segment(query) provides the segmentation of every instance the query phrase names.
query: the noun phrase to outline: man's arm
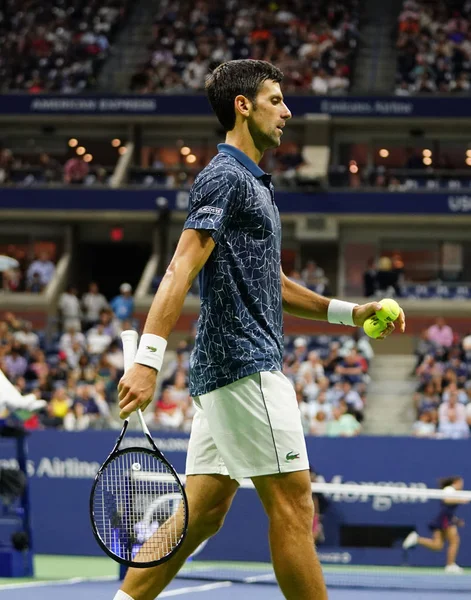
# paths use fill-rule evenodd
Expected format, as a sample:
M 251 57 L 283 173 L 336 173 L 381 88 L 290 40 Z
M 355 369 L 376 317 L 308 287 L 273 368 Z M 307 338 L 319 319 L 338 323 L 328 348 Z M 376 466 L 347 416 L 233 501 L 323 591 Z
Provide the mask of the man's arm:
M 331 300 L 320 295 L 290 280 L 282 271 L 281 277 L 283 308 L 285 312 L 298 317 L 314 320 L 328 321 L 328 308 Z M 367 319 L 376 313 L 376 311 L 381 309 L 381 304 L 377 302 L 370 302 L 365 304 L 356 306 L 353 310 L 353 321 L 355 326 L 362 326 Z M 405 332 L 405 318 L 402 309 L 397 321 L 400 332 Z M 395 328 L 394 323 L 388 323 L 387 327 L 379 339 L 387 337 Z
M 158 336 L 167 340 L 181 313 L 185 298 L 195 278 L 208 259 L 215 246 L 210 231 L 205 230 L 185 229 L 181 236 L 174 255 L 154 298 L 145 323 L 144 333 Z M 156 383 L 157 371 L 150 367 L 135 363 L 132 368 L 128 370 L 121 380 L 119 386 L 119 395 L 120 417 L 124 418 L 138 408 L 144 409 L 152 399 Z

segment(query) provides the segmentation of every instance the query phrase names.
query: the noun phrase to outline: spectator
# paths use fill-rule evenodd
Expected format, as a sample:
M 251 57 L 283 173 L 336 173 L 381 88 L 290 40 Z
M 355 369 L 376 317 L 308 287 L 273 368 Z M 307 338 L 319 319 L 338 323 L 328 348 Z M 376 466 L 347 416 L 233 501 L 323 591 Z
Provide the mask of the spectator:
M 427 438 L 435 437 L 436 431 L 436 427 L 432 420 L 432 416 L 431 412 L 425 411 L 420 414 L 418 418 L 415 422 L 412 429 L 413 435 L 416 437 L 429 437 Z
M 8 377 L 13 380 L 19 377 L 23 377 L 27 370 L 28 363 L 24 356 L 21 355 L 19 349 L 16 345 L 13 345 L 9 353 L 4 357 L 3 364 L 3 369 Z
M 84 349 L 86 348 L 86 339 L 83 333 L 77 330 L 74 325 L 69 325 L 65 332 L 61 335 L 60 339 L 59 344 L 61 350 L 66 353 L 71 350 L 74 344 L 77 344 Z
M 341 398 L 346 404 L 348 408 L 349 413 L 354 415 L 360 423 L 363 419 L 363 411 L 364 407 L 363 402 L 358 392 L 353 388 L 351 383 L 347 380 L 342 383 L 342 391 L 343 393 Z
M 55 272 L 55 265 L 50 259 L 48 251 L 41 251 L 37 259 L 31 263 L 27 271 L 27 288 L 29 291 L 33 291 L 33 285 L 38 283 L 41 287 L 40 291 L 49 284 L 53 277 Z
M 311 422 L 310 434 L 316 436 L 326 436 L 328 431 L 328 418 L 327 414 L 323 411 L 319 410 L 316 414 L 314 419 L 312 423 Z
M 312 290 L 320 294 L 323 294 L 326 286 L 327 281 L 324 270 L 318 266 L 316 262 L 311 260 L 306 263 L 306 266 L 302 272 L 301 277 L 307 287 Z
M 363 379 L 363 368 L 360 359 L 356 350 L 351 350 L 341 363 L 336 366 L 335 373 L 345 380 L 353 384 L 360 383 Z
M 169 388 L 166 388 L 162 393 L 161 399 L 157 403 L 154 417 L 154 421 L 157 427 L 167 429 L 178 429 L 183 425 L 184 419 L 184 412 L 182 406 L 172 398 Z
M 364 296 L 368 298 L 374 296 L 376 292 L 377 286 L 377 273 L 375 265 L 375 258 L 370 258 L 367 262 L 367 267 L 363 275 L 364 292 Z
M 445 420 L 440 418 L 438 432 L 440 437 L 456 439 L 461 439 L 468 438 L 470 433 L 469 428 L 465 420 L 459 418 L 456 408 L 449 407 L 447 411 Z
M 98 286 L 94 281 L 89 284 L 88 292 L 82 296 L 82 304 L 84 323 L 86 329 L 90 328 L 98 323 L 100 318 L 100 312 L 104 309 L 108 309 L 108 303 L 104 295 L 99 292 Z
M 327 425 L 327 435 L 330 437 L 350 437 L 359 435 L 361 430 L 361 426 L 352 414 L 348 414 L 346 404 L 342 402 L 338 407 L 334 408 L 332 413 L 333 419 Z
M 80 402 L 75 402 L 73 406 L 69 410 L 65 416 L 63 420 L 63 425 L 65 430 L 70 431 L 82 431 L 90 427 L 90 418 L 88 414 L 86 414 L 84 405 Z
M 116 318 L 121 321 L 127 320 L 132 318 L 134 311 L 134 301 L 132 295 L 132 286 L 128 283 L 123 283 L 120 287 L 120 294 L 113 299 L 110 304 Z
M 310 373 L 315 381 L 318 381 L 319 379 L 324 377 L 324 368 L 320 359 L 319 352 L 313 350 L 308 353 L 306 361 L 302 362 L 299 368 L 298 373 L 298 378 L 303 378 L 306 373 Z
M 446 324 L 444 317 L 438 317 L 436 320 L 434 325 L 430 326 L 427 332 L 428 340 L 437 346 L 448 348 L 453 344 L 453 338 L 454 340 L 453 332 L 450 326 Z
M 20 345 L 25 346 L 30 350 L 36 349 L 39 345 L 39 338 L 38 334 L 33 331 L 33 327 L 31 321 L 25 321 L 20 329 L 14 333 L 14 338 Z
M 99 356 L 104 353 L 111 343 L 112 339 L 110 335 L 105 332 L 104 324 L 99 324 L 96 326 L 89 330 L 86 335 L 87 341 L 87 349 L 88 353 L 92 356 Z
M 76 287 L 72 285 L 69 285 L 64 293 L 61 294 L 58 307 L 61 318 L 62 330 L 65 331 L 72 327 L 77 331 L 81 331 L 81 318 L 82 316 L 80 302 L 78 296 L 78 291 Z
M 417 413 L 419 416 L 432 410 L 437 409 L 440 403 L 440 398 L 436 390 L 435 384 L 431 381 L 422 386 L 422 391 L 417 391 L 414 396 L 414 402 L 416 409 Z
M 458 401 L 458 395 L 457 391 L 451 391 L 447 401 L 441 404 L 438 411 L 439 421 L 440 424 L 444 423 L 448 420 L 448 416 L 451 410 L 454 417 L 458 421 L 466 422 L 466 411 L 465 406 Z
M 71 158 L 65 163 L 64 168 L 64 182 L 68 184 L 83 184 L 90 171 L 90 168 L 87 162 L 86 162 L 81 158 L 75 156 Z
M 315 401 L 311 403 L 311 410 L 313 415 L 316 416 L 320 412 L 324 413 L 327 420 L 330 420 L 332 417 L 332 404 L 328 401 L 328 397 L 326 391 L 319 392 Z

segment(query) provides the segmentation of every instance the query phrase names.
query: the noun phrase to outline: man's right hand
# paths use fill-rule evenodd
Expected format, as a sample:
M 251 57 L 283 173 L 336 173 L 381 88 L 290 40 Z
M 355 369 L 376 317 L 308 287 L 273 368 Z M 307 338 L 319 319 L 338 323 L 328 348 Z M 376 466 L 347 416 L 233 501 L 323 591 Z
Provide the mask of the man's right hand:
M 118 385 L 118 396 L 120 412 L 120 419 L 126 419 L 130 414 L 138 409 L 144 410 L 153 399 L 156 385 L 156 381 L 158 372 L 154 369 L 140 364 L 134 364 L 123 376 Z

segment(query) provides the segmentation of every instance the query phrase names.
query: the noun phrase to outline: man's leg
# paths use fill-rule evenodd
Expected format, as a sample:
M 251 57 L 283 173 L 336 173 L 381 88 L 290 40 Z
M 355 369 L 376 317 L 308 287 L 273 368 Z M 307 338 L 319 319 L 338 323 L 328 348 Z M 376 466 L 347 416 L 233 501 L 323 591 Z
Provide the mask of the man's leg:
M 134 600 L 154 600 L 175 576 L 187 559 L 203 541 L 215 534 L 221 527 L 239 484 L 229 477 L 220 475 L 193 475 L 187 477 L 186 490 L 188 499 L 189 523 L 187 535 L 181 547 L 171 559 L 159 566 L 146 569 L 129 568 L 122 585 L 121 590 Z
M 289 473 L 270 475 L 252 478 L 255 486 L 269 518 L 269 537 L 272 560 L 277 580 L 284 595 L 287 600 L 327 600 L 327 593 L 320 564 L 315 551 L 312 529 L 314 512 L 311 490 L 311 483 L 308 470 Z

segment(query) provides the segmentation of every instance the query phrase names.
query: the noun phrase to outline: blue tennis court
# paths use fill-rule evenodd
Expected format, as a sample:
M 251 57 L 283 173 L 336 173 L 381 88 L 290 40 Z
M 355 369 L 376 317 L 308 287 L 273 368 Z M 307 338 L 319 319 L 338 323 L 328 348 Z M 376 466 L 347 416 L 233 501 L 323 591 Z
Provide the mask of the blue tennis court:
M 282 594 L 276 587 L 269 585 L 252 585 L 221 582 L 203 583 L 199 581 L 174 581 L 158 598 L 183 597 L 190 597 L 197 596 L 201 600 L 239 600 L 243 598 L 249 600 L 283 600 Z M 50 583 L 31 584 L 26 587 L 0 588 L 0 598 L 12 600 L 28 600 L 33 597 L 37 600 L 63 600 L 65 596 L 69 600 L 82 600 L 87 597 L 96 600 L 112 600 L 118 585 L 118 581 L 91 581 L 63 584 Z M 427 591 L 419 592 L 400 590 L 392 590 L 382 589 L 381 594 L 381 600 L 441 600 L 445 597 L 442 591 Z M 329 600 L 372 600 L 378 598 L 378 590 L 356 589 L 331 589 L 329 593 Z M 458 600 L 469 598 L 469 591 L 453 592 L 451 598 Z
M 471 597 L 471 571 L 467 570 L 464 575 L 447 575 L 440 569 L 429 569 L 405 567 L 356 567 L 351 565 L 327 566 L 323 568 L 331 600 L 374 600 L 380 595 L 382 600 L 442 600 L 448 598 L 459 600 Z M 105 557 L 39 556 L 35 560 L 37 578 L 29 580 L 18 580 L 0 579 L 0 599 L 17 600 L 64 600 L 81 600 L 85 598 L 96 600 L 112 600 L 119 585 L 117 565 Z M 265 563 L 213 563 L 194 561 L 177 578 L 158 598 L 197 598 L 201 600 L 232 600 L 244 598 L 250 600 L 282 600 L 283 596 L 276 585 L 270 565 Z

